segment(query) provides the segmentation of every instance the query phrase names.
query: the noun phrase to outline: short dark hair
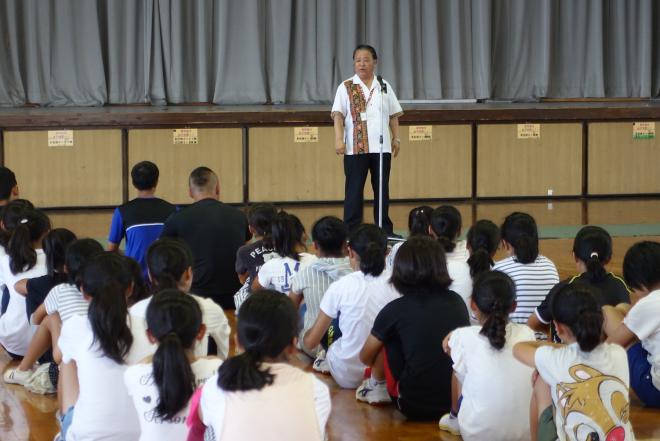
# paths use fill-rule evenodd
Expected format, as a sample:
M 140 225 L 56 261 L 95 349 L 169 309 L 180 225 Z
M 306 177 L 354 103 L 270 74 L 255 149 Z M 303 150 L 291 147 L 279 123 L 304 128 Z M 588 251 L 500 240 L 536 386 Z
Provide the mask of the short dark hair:
M 431 230 L 436 234 L 439 243 L 443 246 L 445 252 L 451 252 L 455 250 L 457 240 L 462 228 L 462 217 L 459 211 L 454 206 L 446 205 L 437 207 L 431 214 L 430 221 Z
M 534 262 L 538 256 L 539 252 L 539 246 L 538 231 L 536 223 L 533 217 L 526 213 L 518 212 L 514 212 L 506 217 L 501 227 L 501 237 L 513 247 L 516 258 L 521 264 L 528 264 Z
M 8 200 L 11 195 L 12 189 L 17 186 L 17 182 L 16 177 L 13 171 L 6 167 L 0 165 L 0 200 Z
M 265 236 L 270 236 L 272 231 L 272 224 L 273 220 L 277 214 L 277 210 L 274 205 L 267 203 L 258 203 L 248 208 L 247 216 L 249 225 L 255 230 L 258 235 Z
M 353 54 L 353 59 L 354 59 L 357 52 L 361 50 L 365 50 L 371 53 L 372 56 L 374 60 L 377 60 L 378 58 L 375 48 L 373 46 L 365 44 L 360 44 L 354 49 Z
M 215 173 L 209 167 L 201 166 L 196 168 L 190 173 L 189 180 L 189 185 L 200 189 L 204 189 L 208 187 L 217 183 L 217 177 Z
M 326 254 L 338 256 L 342 255 L 343 251 L 348 235 L 348 229 L 345 223 L 338 218 L 333 216 L 325 216 L 316 221 L 312 228 L 312 240 L 317 243 L 320 249 Z
M 427 236 L 413 236 L 401 245 L 394 259 L 392 274 L 390 281 L 401 295 L 430 294 L 444 291 L 451 285 L 452 280 L 448 274 L 445 253 L 440 243 Z
M 644 287 L 649 290 L 657 288 L 660 283 L 660 243 L 652 241 L 643 241 L 635 244 L 626 252 L 623 262 L 623 274 L 625 282 L 630 288 L 637 289 Z
M 139 190 L 148 190 L 156 187 L 159 176 L 159 170 L 155 163 L 148 161 L 143 161 L 134 165 L 131 171 L 131 177 L 133 185 Z
M 360 270 L 365 274 L 373 276 L 379 276 L 385 268 L 385 258 L 387 251 L 387 235 L 381 228 L 376 225 L 370 224 L 362 224 L 350 233 L 348 241 L 348 247 L 356 253 L 360 259 Z

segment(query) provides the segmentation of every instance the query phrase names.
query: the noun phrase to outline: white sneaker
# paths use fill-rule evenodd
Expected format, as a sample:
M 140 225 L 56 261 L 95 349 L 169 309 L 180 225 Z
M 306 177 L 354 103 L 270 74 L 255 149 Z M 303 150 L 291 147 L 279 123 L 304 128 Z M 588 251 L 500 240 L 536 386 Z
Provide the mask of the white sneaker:
M 326 360 L 326 350 L 320 350 L 317 354 L 317 356 L 312 365 L 313 369 L 317 372 L 326 374 L 330 372 L 329 366 Z
M 439 426 L 440 430 L 446 431 L 454 435 L 459 436 L 460 434 L 460 428 L 457 417 L 447 413 L 440 418 L 439 422 Z
M 360 386 L 356 390 L 356 400 L 372 404 L 389 403 L 391 402 L 391 398 L 387 390 L 386 382 L 378 382 L 374 381 L 370 378 L 364 380 Z
M 3 378 L 5 383 L 12 384 L 24 385 L 31 376 L 32 376 L 33 372 L 32 370 L 24 371 L 17 368 L 12 368 L 14 369 L 9 369 L 4 373 Z

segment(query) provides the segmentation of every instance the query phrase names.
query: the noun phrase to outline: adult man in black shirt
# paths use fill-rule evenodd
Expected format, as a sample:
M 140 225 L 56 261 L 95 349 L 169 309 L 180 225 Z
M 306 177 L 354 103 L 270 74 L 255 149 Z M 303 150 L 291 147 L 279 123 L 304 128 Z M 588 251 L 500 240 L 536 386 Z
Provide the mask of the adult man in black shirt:
M 236 250 L 248 240 L 248 226 L 246 217 L 243 212 L 219 201 L 219 183 L 217 175 L 208 167 L 199 167 L 191 172 L 189 179 L 189 193 L 194 203 L 169 217 L 165 224 L 161 237 L 179 237 L 191 247 L 194 257 L 192 293 L 212 299 L 225 309 L 234 309 L 233 294 L 241 287 L 235 271 Z

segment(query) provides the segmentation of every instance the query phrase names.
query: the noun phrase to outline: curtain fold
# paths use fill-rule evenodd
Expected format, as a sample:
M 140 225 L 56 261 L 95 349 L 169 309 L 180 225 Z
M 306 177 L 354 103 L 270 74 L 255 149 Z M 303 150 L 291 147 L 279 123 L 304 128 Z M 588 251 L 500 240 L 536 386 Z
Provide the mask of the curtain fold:
M 373 44 L 379 53 L 378 72 L 391 82 L 399 97 L 406 100 L 457 99 L 461 98 L 531 100 L 540 98 L 623 97 L 660 97 L 660 2 L 653 0 L 444 0 L 140 0 L 0 0 L 0 106 L 19 106 L 32 103 L 49 106 L 149 103 L 156 105 L 207 102 L 218 104 L 331 103 L 338 83 L 353 74 L 352 51 L 358 43 Z

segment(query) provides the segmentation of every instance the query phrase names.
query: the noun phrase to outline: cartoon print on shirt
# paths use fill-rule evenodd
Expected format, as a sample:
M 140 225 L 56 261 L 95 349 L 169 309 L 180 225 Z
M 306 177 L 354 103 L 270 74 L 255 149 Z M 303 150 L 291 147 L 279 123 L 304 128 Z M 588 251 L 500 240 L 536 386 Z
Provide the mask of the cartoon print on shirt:
M 570 367 L 569 372 L 575 383 L 560 383 L 556 385 L 557 401 L 557 413 L 562 415 L 563 427 L 558 426 L 558 430 L 563 430 L 567 439 L 574 441 L 626 441 L 624 425 L 629 422 L 630 413 L 629 404 L 627 397 L 628 389 L 619 378 L 603 374 L 597 370 L 582 364 Z M 572 433 L 567 432 L 568 428 L 572 428 Z

